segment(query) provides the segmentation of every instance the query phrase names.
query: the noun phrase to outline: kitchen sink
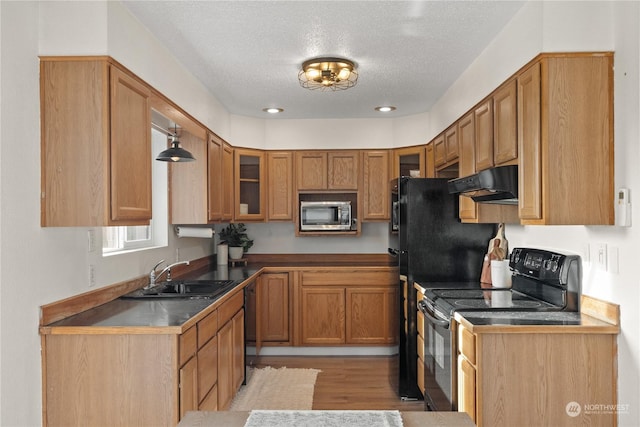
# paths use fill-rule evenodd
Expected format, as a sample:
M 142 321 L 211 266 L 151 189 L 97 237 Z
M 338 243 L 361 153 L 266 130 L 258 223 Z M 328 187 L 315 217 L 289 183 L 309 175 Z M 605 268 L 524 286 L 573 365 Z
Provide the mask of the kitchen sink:
M 211 299 L 221 295 L 236 285 L 236 280 L 174 280 L 159 283 L 148 289 L 139 289 L 128 294 L 122 296 L 122 298 L 129 299 L 180 298 L 206 298 Z

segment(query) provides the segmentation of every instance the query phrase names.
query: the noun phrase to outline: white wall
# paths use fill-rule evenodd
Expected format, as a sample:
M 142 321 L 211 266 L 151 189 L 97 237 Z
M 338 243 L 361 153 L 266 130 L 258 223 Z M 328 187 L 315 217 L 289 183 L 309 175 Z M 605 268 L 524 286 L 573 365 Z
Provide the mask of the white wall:
M 0 357 L 1 361 L 0 426 L 41 425 L 40 341 L 37 332 L 39 306 L 87 290 L 87 264 L 96 263 L 98 287 L 144 274 L 160 258 L 173 260 L 179 247 L 182 259 L 196 258 L 212 251 L 211 244 L 171 236 L 168 248 L 106 259 L 87 252 L 86 228 L 40 228 L 39 223 L 40 160 L 39 131 L 38 55 L 110 54 L 234 145 L 261 148 L 342 148 L 346 143 L 358 147 L 392 147 L 426 143 L 531 58 L 542 50 L 616 50 L 615 86 L 616 185 L 631 188 L 633 195 L 638 186 L 638 122 L 640 118 L 638 79 L 640 43 L 638 33 L 640 18 L 638 2 L 532 2 L 526 5 L 430 112 L 400 119 L 309 121 L 258 120 L 229 115 L 175 59 L 117 2 L 0 2 L 0 214 Z M 586 264 L 584 292 L 622 305 L 623 331 L 619 341 L 619 403 L 629 405 L 629 412 L 620 415 L 620 425 L 635 425 L 640 417 L 640 348 L 638 309 L 640 298 L 634 257 L 639 240 L 638 227 L 506 227 L 512 247 L 521 245 L 542 246 L 582 252 L 587 244 L 605 243 L 619 249 L 619 273 L 600 272 Z M 332 240 L 317 238 L 287 238 L 294 228 L 289 224 L 256 224 L 248 227 L 256 242 L 252 252 L 386 252 L 386 224 L 365 224 L 363 237 Z M 634 225 L 640 220 L 634 209 Z
M 0 357 L 2 361 L 0 392 L 0 426 L 41 426 L 41 395 L 40 340 L 38 333 L 39 306 L 88 291 L 88 264 L 95 264 L 96 288 L 146 274 L 159 259 L 174 261 L 178 249 L 182 260 L 199 258 L 214 253 L 213 240 L 177 239 L 172 232 L 167 248 L 104 258 L 98 252 L 88 253 L 87 228 L 40 228 L 40 146 L 39 117 L 39 55 L 111 55 L 156 86 L 163 93 L 172 94 L 201 120 L 214 128 L 228 129 L 228 116 L 213 97 L 206 94 L 197 80 L 190 75 L 138 24 L 122 11 L 123 7 L 117 2 L 1 2 L 0 7 L 0 41 L 1 45 L 0 152 L 0 232 L 2 236 L 0 244 Z M 96 235 L 101 236 L 101 229 L 96 228 Z

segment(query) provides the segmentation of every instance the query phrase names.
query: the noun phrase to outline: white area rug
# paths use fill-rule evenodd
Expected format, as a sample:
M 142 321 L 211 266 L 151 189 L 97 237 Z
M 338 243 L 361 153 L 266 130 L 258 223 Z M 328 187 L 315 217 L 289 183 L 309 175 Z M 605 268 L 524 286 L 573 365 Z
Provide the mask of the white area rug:
M 364 411 L 360 410 L 346 411 L 326 411 L 322 410 L 308 411 L 276 411 L 254 410 L 250 414 L 244 427 L 402 427 L 403 425 L 401 416 L 399 411 Z
M 249 371 L 247 385 L 241 388 L 232 403 L 229 410 L 234 411 L 250 411 L 256 409 L 279 410 L 303 410 L 312 409 L 314 389 L 317 374 L 321 371 L 316 369 L 278 368 L 265 367 L 260 369 L 253 369 Z

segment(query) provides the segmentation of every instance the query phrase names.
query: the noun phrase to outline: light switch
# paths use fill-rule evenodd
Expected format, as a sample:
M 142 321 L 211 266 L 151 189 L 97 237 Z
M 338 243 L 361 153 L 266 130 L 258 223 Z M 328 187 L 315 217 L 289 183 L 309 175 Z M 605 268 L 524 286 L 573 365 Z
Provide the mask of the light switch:
M 594 261 L 599 270 L 607 271 L 607 244 L 601 243 L 596 245 L 596 257 Z

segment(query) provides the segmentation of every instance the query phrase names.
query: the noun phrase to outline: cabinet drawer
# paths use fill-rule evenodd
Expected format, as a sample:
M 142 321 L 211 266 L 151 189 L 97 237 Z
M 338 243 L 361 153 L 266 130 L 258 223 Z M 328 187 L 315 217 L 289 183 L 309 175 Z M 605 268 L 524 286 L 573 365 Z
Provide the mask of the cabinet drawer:
M 417 339 L 417 350 L 419 361 L 424 361 L 424 341 L 422 337 L 423 336 L 418 336 Z
M 417 330 L 419 337 L 420 337 L 424 338 L 425 334 L 424 327 L 425 321 L 424 316 L 422 312 L 418 311 L 417 320 Z
M 231 298 L 218 308 L 218 323 L 220 327 L 224 326 L 244 305 L 244 292 L 241 290 L 235 293 Z
M 202 320 L 198 322 L 197 326 L 198 348 L 201 348 L 205 344 L 212 338 L 214 337 L 217 332 L 218 328 L 218 314 L 217 310 L 215 310 L 208 315 Z
M 307 286 L 330 286 L 335 285 L 339 286 L 358 285 L 366 285 L 367 287 L 396 285 L 398 281 L 397 271 L 356 271 L 352 270 L 346 271 L 332 270 L 330 271 L 304 271 L 301 273 L 302 285 Z
M 197 328 L 194 326 L 187 330 L 187 331 L 180 335 L 179 340 L 179 363 L 181 367 L 186 362 L 197 352 Z
M 476 364 L 476 340 L 475 335 L 470 332 L 462 326 L 460 326 L 458 337 L 459 337 L 459 346 L 461 354 L 470 362 L 474 365 Z

